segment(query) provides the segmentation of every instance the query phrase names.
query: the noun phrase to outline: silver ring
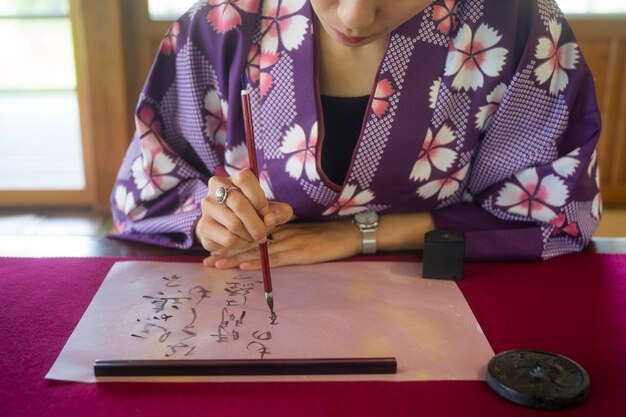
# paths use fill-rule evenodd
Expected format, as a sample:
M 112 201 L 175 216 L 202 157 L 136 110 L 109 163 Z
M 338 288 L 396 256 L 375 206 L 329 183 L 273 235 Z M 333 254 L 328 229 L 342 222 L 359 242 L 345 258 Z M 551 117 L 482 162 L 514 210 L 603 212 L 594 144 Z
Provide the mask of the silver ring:
M 221 186 L 215 191 L 215 199 L 218 204 L 220 204 L 225 205 L 228 197 L 229 192 L 233 190 L 239 190 L 239 188 L 234 186 L 226 188 L 227 187 Z

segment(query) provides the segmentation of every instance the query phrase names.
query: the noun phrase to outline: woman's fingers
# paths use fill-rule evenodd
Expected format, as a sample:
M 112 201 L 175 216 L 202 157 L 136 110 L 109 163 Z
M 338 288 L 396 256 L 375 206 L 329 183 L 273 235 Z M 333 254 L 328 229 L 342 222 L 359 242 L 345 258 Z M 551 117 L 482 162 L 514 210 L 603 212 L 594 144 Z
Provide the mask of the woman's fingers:
M 207 197 L 203 201 L 203 218 L 212 219 L 221 224 L 228 230 L 244 240 L 257 241 L 265 238 L 265 227 L 252 203 L 247 197 L 246 192 L 255 200 L 257 205 L 267 204 L 266 200 L 260 202 L 254 183 L 254 176 L 250 177 L 251 173 L 247 175 L 237 175 L 233 177 L 238 183 L 226 177 L 213 177 L 209 180 Z M 210 239 L 217 240 L 218 236 L 209 236 Z M 256 187 L 262 192 L 257 180 Z
M 276 226 L 284 224 L 288 222 L 292 219 L 293 215 L 293 209 L 289 204 L 280 202 L 269 202 L 269 212 L 264 217 L 264 221 L 265 225 L 269 230 Z
M 201 226 L 199 223 L 198 227 L 201 227 L 199 235 L 199 239 L 204 248 L 212 253 L 219 254 L 223 253 L 228 250 L 247 249 L 249 248 L 249 241 L 240 237 L 232 232 L 221 224 L 211 219 L 206 219 Z
M 230 177 L 213 177 L 209 180 L 207 196 L 202 200 L 202 216 L 197 225 L 195 233 L 198 240 L 205 248 L 215 254 L 220 254 L 224 257 L 242 253 L 255 245 L 266 241 L 267 233 L 275 227 L 289 221 L 293 215 L 293 210 L 288 204 L 277 202 L 268 202 L 262 189 L 257 179 L 248 168 Z M 210 258 L 214 263 L 216 258 Z
M 204 266 L 210 267 L 214 267 L 218 269 L 222 269 L 237 268 L 243 262 L 250 261 L 260 258 L 259 249 L 258 245 L 253 248 L 239 253 L 230 252 L 226 255 L 213 256 L 205 258 L 203 261 Z
M 254 241 L 260 243 L 264 242 L 266 238 L 266 228 L 256 209 L 251 204 L 251 203 L 243 193 L 238 190 L 231 190 L 227 199 L 225 205 L 238 220 L 238 222 L 233 222 L 232 226 L 237 228 L 237 223 L 242 224 L 249 237 L 249 241 Z M 222 211 L 220 216 L 227 220 L 230 216 Z M 228 225 L 224 225 L 230 230 L 231 230 Z
M 215 210 L 212 214 L 212 220 L 218 224 L 222 225 L 226 229 L 237 236 L 241 239 L 245 241 L 250 242 L 254 241 L 252 237 L 241 220 L 232 210 L 227 209 L 225 210 Z
M 244 169 L 231 176 L 232 184 L 239 188 L 250 204 L 256 212 L 263 216 L 268 212 L 268 202 L 264 192 L 260 185 L 259 181 L 250 169 Z

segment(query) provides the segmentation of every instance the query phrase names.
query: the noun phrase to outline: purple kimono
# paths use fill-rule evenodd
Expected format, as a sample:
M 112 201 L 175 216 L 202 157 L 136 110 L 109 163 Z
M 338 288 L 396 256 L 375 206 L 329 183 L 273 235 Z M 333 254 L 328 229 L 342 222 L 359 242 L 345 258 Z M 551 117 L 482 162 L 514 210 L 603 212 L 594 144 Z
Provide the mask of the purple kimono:
M 599 223 L 601 202 L 595 146 L 601 129 L 592 76 L 570 29 L 554 0 L 437 0 L 393 32 L 370 97 L 361 132 L 344 184 L 330 182 L 321 167 L 320 156 L 324 132 L 318 88 L 313 12 L 307 0 L 211 0 L 199 2 L 171 26 L 162 44 L 136 109 L 136 131 L 111 196 L 118 237 L 186 249 L 193 245 L 193 228 L 200 216 L 200 201 L 207 195 L 207 182 L 211 175 L 228 175 L 248 166 L 240 102 L 241 73 L 247 74 L 251 96 L 261 184 L 268 198 L 289 203 L 300 220 L 323 220 L 370 210 L 382 213 L 430 211 L 438 228 L 465 230 L 468 260 L 545 259 L 584 248 Z

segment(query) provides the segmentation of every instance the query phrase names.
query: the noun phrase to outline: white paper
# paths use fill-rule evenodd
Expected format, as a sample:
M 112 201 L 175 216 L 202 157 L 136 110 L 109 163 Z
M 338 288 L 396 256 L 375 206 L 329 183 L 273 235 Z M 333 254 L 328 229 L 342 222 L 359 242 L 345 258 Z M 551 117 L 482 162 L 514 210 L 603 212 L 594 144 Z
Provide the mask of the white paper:
M 261 272 L 207 269 L 200 264 L 142 261 L 117 262 L 110 271 L 46 378 L 72 381 L 95 382 L 93 366 L 95 359 L 274 359 L 364 357 L 397 357 L 398 373 L 391 375 L 180 377 L 130 377 L 100 378 L 96 380 L 195 381 L 413 380 L 484 380 L 486 365 L 494 353 L 455 282 L 422 279 L 421 264 L 404 262 L 339 262 L 308 266 L 272 269 L 273 289 L 277 319 L 272 325 L 264 295 Z

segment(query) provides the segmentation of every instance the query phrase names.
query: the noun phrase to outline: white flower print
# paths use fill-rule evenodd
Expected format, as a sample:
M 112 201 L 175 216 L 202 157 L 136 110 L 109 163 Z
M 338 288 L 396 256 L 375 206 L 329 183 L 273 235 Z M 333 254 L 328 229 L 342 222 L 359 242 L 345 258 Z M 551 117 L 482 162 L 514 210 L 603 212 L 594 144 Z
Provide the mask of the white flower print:
M 476 121 L 475 125 L 478 130 L 485 131 L 488 129 L 495 114 L 506 92 L 507 86 L 503 83 L 501 83 L 495 87 L 487 97 L 486 100 L 488 104 L 480 107 L 479 111 L 476 115 Z
M 601 191 L 599 191 L 598 191 L 594 197 L 592 204 L 592 211 L 591 213 L 594 218 L 599 220 L 601 217 L 603 209 L 602 195 Z M 600 172 L 599 169 L 596 169 L 596 183 L 599 190 L 600 190 Z
M 593 170 L 597 163 L 597 149 L 594 149 L 594 151 L 591 156 L 589 164 L 587 168 L 587 173 L 589 176 L 590 178 L 593 174 Z
M 592 154 L 590 162 L 587 171 L 588 175 L 591 177 L 595 175 L 595 180 L 598 191 L 594 197 L 592 203 L 591 214 L 594 218 L 599 220 L 601 218 L 603 207 L 602 198 L 602 194 L 600 190 L 600 172 L 599 167 L 597 163 L 597 148 Z
M 495 47 L 502 37 L 496 30 L 485 24 L 481 24 L 474 34 L 469 24 L 464 24 L 451 45 L 447 58 L 445 76 L 454 76 L 452 87 L 458 90 L 475 90 L 483 86 L 485 76 L 494 77 L 499 75 L 505 63 L 508 52 L 505 48 Z
M 424 199 L 428 199 L 437 194 L 437 200 L 440 201 L 445 199 L 451 196 L 458 191 L 460 185 L 466 177 L 469 170 L 469 164 L 466 164 L 465 166 L 448 177 L 431 181 L 419 187 L 417 191 L 418 195 Z
M 457 138 L 450 127 L 445 123 L 433 138 L 433 131 L 429 128 L 417 160 L 410 175 L 410 179 L 416 181 L 422 181 L 427 180 L 431 177 L 432 171 L 432 166 L 445 173 L 453 164 L 456 160 L 458 156 L 457 152 L 446 147 Z
M 259 180 L 261 187 L 263 190 L 265 195 L 268 200 L 274 200 L 275 196 L 273 192 L 273 188 L 267 167 L 264 166 L 262 170 L 259 175 Z
M 170 190 L 179 183 L 179 179 L 168 174 L 172 173 L 176 166 L 172 159 L 162 151 L 154 154 L 147 148 L 143 146 L 141 156 L 134 161 L 131 167 L 131 171 L 136 185 L 141 191 L 140 198 L 145 201 L 154 199 L 166 191 Z
M 432 83 L 434 84 L 430 87 L 429 100 L 429 106 L 431 109 L 435 109 L 441 85 L 441 77 L 439 78 Z
M 350 215 L 365 211 L 367 210 L 366 204 L 370 203 L 375 198 L 374 193 L 370 190 L 364 190 L 355 195 L 357 189 L 357 185 L 349 184 L 343 190 L 337 202 L 336 202 L 323 213 L 323 215 L 330 215 L 336 213 L 340 215 Z
M 573 175 L 577 168 L 580 164 L 580 160 L 577 158 L 580 152 L 580 148 L 577 148 L 568 154 L 564 156 L 559 158 L 552 163 L 552 168 L 560 177 L 567 178 Z
M 306 0 L 266 0 L 263 5 L 262 18 L 262 31 L 263 37 L 261 43 L 262 51 L 277 54 L 280 43 L 286 50 L 290 51 L 298 49 L 301 44 L 308 29 L 309 19 L 306 17 L 296 13 L 305 5 Z
M 114 196 L 116 207 L 118 210 L 126 215 L 128 219 L 134 221 L 142 219 L 146 214 L 146 208 L 142 205 L 137 206 L 132 192 L 128 192 L 126 186 L 122 185 L 118 185 L 115 190 Z
M 228 103 L 220 98 L 220 96 L 217 90 L 212 88 L 207 91 L 204 102 L 205 108 L 208 112 L 206 119 L 205 134 L 208 138 L 212 138 L 217 145 L 224 146 L 226 142 L 227 134 Z
M 566 70 L 571 70 L 575 69 L 580 57 L 577 43 L 571 42 L 559 46 L 562 29 L 561 23 L 551 19 L 549 23 L 550 38 L 546 37 L 539 38 L 535 53 L 535 57 L 539 60 L 546 61 L 537 67 L 534 72 L 539 84 L 543 84 L 550 80 L 550 85 L 549 90 L 552 95 L 557 95 L 566 88 L 569 82 L 569 78 Z
M 308 138 L 300 125 L 296 124 L 289 129 L 283 138 L 281 146 L 278 150 L 287 155 L 291 155 L 287 160 L 285 170 L 293 179 L 301 179 L 304 170 L 309 181 L 316 181 L 320 178 L 316 168 L 316 158 L 315 149 L 317 141 L 317 121 L 312 127 Z
M 250 160 L 249 162 L 247 147 L 245 143 L 241 143 L 230 149 L 225 150 L 225 169 L 228 175 L 231 176 L 242 170 L 250 167 Z
M 507 182 L 500 191 L 495 203 L 502 207 L 506 207 L 508 212 L 535 219 L 541 221 L 548 222 L 554 218 L 557 214 L 552 208 L 560 208 L 565 204 L 569 196 L 569 191 L 562 179 L 552 174 L 546 176 L 540 179 L 535 168 L 528 168 L 515 175 L 519 185 L 512 182 Z

